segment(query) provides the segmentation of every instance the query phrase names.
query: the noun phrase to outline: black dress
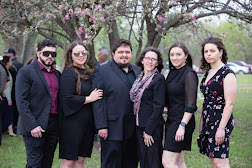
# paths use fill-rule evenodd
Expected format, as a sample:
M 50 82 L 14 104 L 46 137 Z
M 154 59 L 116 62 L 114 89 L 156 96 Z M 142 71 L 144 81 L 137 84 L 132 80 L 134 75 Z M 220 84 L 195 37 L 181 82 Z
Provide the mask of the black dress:
M 176 152 L 180 153 L 183 150 L 191 150 L 192 135 L 195 128 L 195 118 L 193 114 L 185 129 L 184 141 L 176 142 L 175 139 L 176 132 L 182 119 L 185 112 L 194 113 L 197 109 L 196 103 L 197 99 L 197 94 L 198 78 L 195 72 L 187 65 L 186 65 L 179 69 L 172 69 L 169 74 L 166 80 L 166 103 L 168 110 L 168 115 L 166 123 L 165 132 L 165 141 L 164 150 L 172 152 Z
M 92 111 L 92 103 L 84 104 L 85 100 L 85 96 L 90 95 L 91 91 L 91 79 L 81 82 L 81 93 L 80 97 L 76 92 L 76 88 L 77 76 L 74 71 L 70 68 L 66 68 L 63 72 L 60 81 L 62 101 L 62 116 L 60 137 L 59 148 L 59 158 L 63 159 L 72 160 L 78 160 L 78 156 L 87 157 L 91 157 L 93 145 L 94 123 Z
M 220 122 L 222 117 L 223 110 L 225 106 L 224 91 L 223 86 L 223 82 L 226 75 L 233 72 L 229 67 L 225 65 L 217 71 L 215 75 L 208 81 L 206 83 L 207 74 L 208 76 L 208 70 L 202 80 L 200 86 L 201 91 L 204 96 L 204 100 L 202 113 L 203 117 L 203 125 L 202 130 L 198 138 L 198 144 L 200 152 L 201 153 L 211 158 L 229 158 L 229 138 L 232 131 L 234 127 L 234 121 L 233 114 L 231 114 L 230 118 L 226 126 L 225 131 L 225 138 L 223 143 L 219 145 L 215 145 L 215 135 Z

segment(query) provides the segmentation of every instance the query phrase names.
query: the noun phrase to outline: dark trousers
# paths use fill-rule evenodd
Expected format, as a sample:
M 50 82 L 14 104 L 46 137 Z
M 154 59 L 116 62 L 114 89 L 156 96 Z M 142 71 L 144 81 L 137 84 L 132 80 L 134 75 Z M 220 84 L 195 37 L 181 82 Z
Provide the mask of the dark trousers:
M 1 99 L 0 101 L 0 145 L 1 147 L 2 135 L 2 123 L 3 117 L 2 119 L 3 114 L 2 105 L 3 105 L 3 101 Z M 2 96 L 1 93 L 0 96 Z
M 138 164 L 137 146 L 136 137 L 133 138 L 128 140 L 119 141 L 105 140 L 102 137 L 101 140 L 101 168 L 137 168 Z
M 23 136 L 26 149 L 27 160 L 27 164 L 26 167 L 29 168 L 51 168 L 52 166 L 53 159 L 55 150 L 58 142 L 58 115 L 50 115 L 47 128 L 43 134 L 42 133 L 42 138 L 35 138 L 31 136 Z
M 152 137 L 154 141 L 154 145 L 153 143 L 152 146 L 148 147 L 144 144 L 144 140 L 143 136 L 144 128 L 140 127 L 137 127 L 136 130 L 138 141 L 139 153 L 140 165 L 141 168 L 163 168 L 162 163 L 162 153 L 163 149 L 162 145 L 163 133 L 163 125 L 159 125 L 161 126 L 157 126 L 153 133 Z

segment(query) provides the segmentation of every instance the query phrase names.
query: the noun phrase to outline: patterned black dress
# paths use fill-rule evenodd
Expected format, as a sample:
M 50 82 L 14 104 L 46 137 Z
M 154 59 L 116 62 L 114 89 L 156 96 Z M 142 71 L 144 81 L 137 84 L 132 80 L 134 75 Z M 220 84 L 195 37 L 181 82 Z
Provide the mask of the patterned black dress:
M 199 152 L 211 158 L 228 158 L 229 154 L 229 138 L 232 131 L 234 127 L 234 121 L 233 114 L 231 114 L 230 118 L 226 126 L 225 131 L 225 138 L 223 143 L 219 145 L 215 145 L 215 135 L 218 127 L 221 120 L 223 111 L 225 104 L 223 84 L 224 79 L 226 75 L 233 72 L 228 66 L 224 65 L 223 67 L 219 69 L 213 77 L 206 83 L 205 81 L 208 75 L 208 70 L 202 80 L 200 85 L 200 89 L 204 96 L 203 108 L 202 112 L 203 118 L 203 125 L 202 130 L 197 140 L 199 148 Z

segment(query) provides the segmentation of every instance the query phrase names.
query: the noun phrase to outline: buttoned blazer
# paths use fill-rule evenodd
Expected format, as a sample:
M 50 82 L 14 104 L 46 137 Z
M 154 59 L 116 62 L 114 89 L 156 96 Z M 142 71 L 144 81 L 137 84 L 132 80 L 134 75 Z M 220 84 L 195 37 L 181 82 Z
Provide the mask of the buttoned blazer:
M 17 75 L 15 88 L 16 92 L 16 102 L 19 114 L 17 133 L 21 135 L 30 135 L 30 131 L 38 126 L 42 126 L 42 129 L 46 130 L 48 122 L 50 112 L 51 102 L 50 90 L 49 90 L 47 82 L 36 60 L 33 63 L 23 67 L 19 70 Z M 60 76 L 60 72 L 55 69 L 55 73 L 59 83 Z M 59 104 L 58 107 L 59 110 Z
M 154 132 L 157 125 L 161 125 L 165 123 L 162 115 L 164 107 L 165 101 L 165 80 L 163 75 L 158 72 L 153 78 L 149 85 L 148 86 L 144 91 L 141 100 L 140 108 L 138 114 L 139 127 L 143 127 L 145 128 L 145 132 L 149 135 L 153 135 L 153 131 Z
M 108 140 L 122 140 L 131 138 L 134 133 L 135 129 L 135 117 L 133 111 L 133 104 L 130 99 L 129 94 L 130 88 L 131 90 L 131 85 L 127 77 L 124 73 L 122 69 L 112 60 L 111 62 L 107 64 L 95 69 L 94 71 L 92 83 L 92 88 L 103 89 L 103 98 L 94 102 L 93 105 L 93 109 L 95 124 L 97 130 L 105 128 L 108 128 Z M 137 66 L 131 65 L 134 75 L 137 76 L 141 71 Z

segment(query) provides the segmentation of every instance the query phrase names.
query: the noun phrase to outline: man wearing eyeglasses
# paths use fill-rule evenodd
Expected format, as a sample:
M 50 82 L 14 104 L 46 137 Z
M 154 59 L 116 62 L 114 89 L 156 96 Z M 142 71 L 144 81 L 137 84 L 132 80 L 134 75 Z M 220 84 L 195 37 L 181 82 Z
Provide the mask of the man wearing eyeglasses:
M 56 52 L 56 46 L 54 42 L 50 40 L 44 40 L 38 43 L 36 53 L 37 59 L 30 64 L 20 69 L 17 75 L 16 84 L 16 99 L 19 115 L 17 133 L 24 136 L 23 137 L 26 149 L 27 161 L 26 167 L 37 168 L 51 168 L 53 159 L 58 140 L 58 122 L 59 84 L 60 72 L 56 70 L 53 66 L 57 53 Z

